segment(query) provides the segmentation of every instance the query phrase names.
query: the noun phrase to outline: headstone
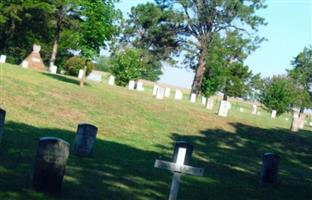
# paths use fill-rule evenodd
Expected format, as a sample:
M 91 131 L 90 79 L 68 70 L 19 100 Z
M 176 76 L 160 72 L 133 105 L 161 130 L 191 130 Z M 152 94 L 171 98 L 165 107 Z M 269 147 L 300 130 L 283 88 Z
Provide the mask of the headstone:
M 289 121 L 289 118 L 286 117 L 285 120 L 288 121 Z
M 44 137 L 39 139 L 39 143 L 37 149 L 34 166 L 33 165 L 32 181 L 32 185 L 35 190 L 45 192 L 60 193 L 61 191 L 66 164 L 69 154 L 69 143 L 61 139 L 52 137 Z
M 156 99 L 160 99 L 160 100 L 164 99 L 165 91 L 165 89 L 160 87 L 157 89 Z
M 264 155 L 263 153 L 263 158 L 261 170 L 260 175 L 260 184 L 263 186 L 275 184 L 277 183 L 278 169 L 279 160 L 279 156 L 275 154 L 271 153 L 265 153 Z
M 6 63 L 6 56 L 5 55 L 1 55 L 0 58 L 0 64 L 2 64 Z
M 34 44 L 33 47 L 33 51 L 23 60 L 28 62 L 27 67 L 24 67 L 26 68 L 28 67 L 34 69 L 42 71 L 46 71 L 46 68 L 43 62 L 40 54 L 41 46 Z M 23 64 L 22 65 L 23 67 Z
M 157 84 L 154 84 L 153 91 L 153 96 L 156 96 L 157 95 L 157 91 L 159 87 Z
M 73 148 L 73 152 L 75 155 L 82 156 L 90 156 L 92 152 L 94 143 L 95 143 L 98 129 L 96 126 L 89 124 L 83 123 L 78 125 L 76 136 L 74 142 Z
M 26 61 L 24 60 L 21 65 L 23 69 L 24 68 L 28 68 L 28 61 Z
M 183 98 L 183 94 L 181 90 L 177 89 L 176 88 L 175 97 L 174 96 L 175 100 L 181 100 Z
M 108 80 L 108 84 L 113 86 L 114 84 L 115 86 L 115 77 L 112 75 L 110 75 Z
M 80 69 L 78 75 L 78 79 L 82 79 L 84 75 L 84 70 L 82 69 Z
M 171 89 L 167 87 L 166 89 L 165 87 L 165 97 L 170 97 Z
M 276 110 L 272 110 L 271 117 L 272 118 L 276 118 L 277 111 Z
M 204 170 L 205 169 L 189 166 L 189 164 L 190 160 L 193 149 L 192 145 L 186 142 L 177 142 L 174 149 L 173 160 L 173 162 L 169 162 L 161 160 L 156 160 L 154 166 L 154 167 L 171 171 L 174 174 L 172 180 L 169 197 L 169 200 L 176 200 L 177 198 L 179 188 L 179 184 L 180 180 L 182 174 L 187 174 L 199 176 L 203 176 Z
M 254 104 L 252 106 L 252 114 L 256 115 L 257 113 L 257 106 L 258 105 Z
M 244 112 L 244 108 L 240 108 L 239 110 L 240 112 Z
M 207 98 L 206 97 L 202 97 L 201 102 L 202 105 L 205 105 L 207 100 Z
M 231 106 L 230 102 L 222 100 L 220 104 L 218 115 L 223 117 L 227 117 L 228 116 L 228 112 L 231 107 Z
M 54 65 L 50 67 L 49 70 L 51 74 L 56 74 L 57 72 L 57 66 Z
M 134 90 L 135 88 L 135 81 L 131 80 L 130 79 L 128 86 L 129 91 L 130 90 Z
M 143 82 L 139 81 L 137 83 L 137 88 L 135 88 L 139 91 L 144 91 Z
M 309 122 L 309 126 L 312 127 L 312 122 Z
M 196 101 L 196 94 L 194 93 L 192 93 L 190 98 L 190 102 L 195 103 Z
M 6 111 L 0 108 L 0 144 L 1 142 L 3 137 L 4 131 L 4 125 L 5 121 Z
M 87 81 L 88 80 L 94 81 L 100 83 L 102 80 L 102 74 L 100 72 L 96 71 L 92 71 L 87 77 Z
M 210 110 L 213 109 L 214 101 L 212 98 L 208 98 L 206 105 L 206 108 Z

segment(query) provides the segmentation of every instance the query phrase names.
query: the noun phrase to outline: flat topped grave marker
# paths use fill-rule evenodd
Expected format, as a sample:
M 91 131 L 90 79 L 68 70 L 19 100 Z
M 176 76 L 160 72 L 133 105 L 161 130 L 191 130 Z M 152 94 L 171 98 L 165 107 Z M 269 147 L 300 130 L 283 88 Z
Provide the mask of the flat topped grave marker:
M 169 200 L 176 200 L 178 192 L 180 179 L 182 174 L 186 174 L 198 176 L 203 176 L 204 170 L 203 168 L 199 168 L 193 167 L 188 165 L 190 161 L 191 155 L 193 150 L 193 146 L 190 144 L 186 142 L 181 141 L 176 143 L 175 146 L 173 157 L 173 162 L 169 162 L 160 160 L 156 160 L 154 166 L 156 168 L 165 169 L 170 171 L 173 172 L 173 176 L 172 181 L 169 197 Z
M 0 108 L 0 142 L 1 142 L 3 135 L 4 129 L 4 125 L 5 119 L 6 111 Z
M 74 142 L 73 148 L 73 152 L 75 155 L 82 156 L 90 156 L 92 153 L 93 147 L 96 140 L 96 137 L 98 129 L 97 127 L 91 124 L 86 123 L 82 123 L 78 125 L 76 136 Z
M 2 64 L 6 63 L 6 56 L 5 55 L 1 55 L 0 58 L 0 64 Z

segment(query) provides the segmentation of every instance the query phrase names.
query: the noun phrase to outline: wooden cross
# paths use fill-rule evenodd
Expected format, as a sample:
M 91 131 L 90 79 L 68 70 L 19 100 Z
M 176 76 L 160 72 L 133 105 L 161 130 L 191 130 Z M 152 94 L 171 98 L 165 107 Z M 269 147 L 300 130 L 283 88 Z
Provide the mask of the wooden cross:
M 186 142 L 177 142 L 175 146 L 175 148 L 173 158 L 174 162 L 169 162 L 160 160 L 156 160 L 154 166 L 155 168 L 159 168 L 168 170 L 172 172 L 173 172 L 173 176 L 172 181 L 169 197 L 169 200 L 176 200 L 178 192 L 180 179 L 182 174 L 186 174 L 198 176 L 203 176 L 204 170 L 203 168 L 198 168 L 187 165 L 191 157 L 192 149 L 193 151 L 193 146 Z

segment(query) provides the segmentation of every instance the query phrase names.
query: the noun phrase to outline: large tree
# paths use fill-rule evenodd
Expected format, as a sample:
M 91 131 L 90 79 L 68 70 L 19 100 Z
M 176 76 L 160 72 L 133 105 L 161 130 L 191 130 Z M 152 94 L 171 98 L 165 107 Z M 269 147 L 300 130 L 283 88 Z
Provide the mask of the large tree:
M 248 38 L 250 42 L 257 43 L 261 41 L 262 39 L 256 36 L 258 26 L 265 24 L 264 19 L 256 15 L 255 12 L 260 9 L 265 8 L 264 1 L 262 0 L 182 0 L 156 0 L 157 4 L 161 6 L 162 10 L 169 11 L 177 15 L 182 16 L 180 21 L 177 21 L 172 27 L 178 30 L 179 38 L 186 38 L 188 47 L 185 50 L 193 49 L 197 50 L 192 52 L 190 63 L 195 65 L 195 75 L 192 87 L 192 93 L 199 93 L 203 77 L 207 68 L 207 57 L 209 54 L 209 45 L 213 40 L 215 33 L 219 33 L 221 37 L 225 35 L 224 33 L 236 31 Z

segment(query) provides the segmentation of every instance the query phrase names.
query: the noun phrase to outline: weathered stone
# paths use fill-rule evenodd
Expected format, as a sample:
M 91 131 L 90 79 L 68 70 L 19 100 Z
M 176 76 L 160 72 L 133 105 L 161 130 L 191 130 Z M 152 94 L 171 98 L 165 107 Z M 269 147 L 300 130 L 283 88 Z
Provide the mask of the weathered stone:
M 228 112 L 231 107 L 231 103 L 227 101 L 223 100 L 222 100 L 220 104 L 218 115 L 223 117 L 227 117 L 228 116 Z
M 264 186 L 266 185 L 275 184 L 277 183 L 278 169 L 279 160 L 279 156 L 275 154 L 271 153 L 265 153 L 264 155 L 263 153 L 263 158 L 261 170 L 260 175 L 260 184 Z
M 177 100 L 181 100 L 183 97 L 183 93 L 180 91 L 182 90 L 176 89 L 175 96 L 174 98 Z
M 5 121 L 6 111 L 0 108 L 0 142 L 1 142 L 3 137 L 4 131 L 4 125 Z
M 158 87 L 156 97 L 156 99 L 160 99 L 160 100 L 164 99 L 165 89 L 160 87 Z
M 202 105 L 205 105 L 207 100 L 207 98 L 206 97 L 202 97 L 201 102 Z
M 272 110 L 271 117 L 272 118 L 276 118 L 277 111 L 276 110 Z
M 170 97 L 171 89 L 167 87 L 166 89 L 165 87 L 165 97 Z
M 2 64 L 6 63 L 6 56 L 5 55 L 1 55 L 0 58 L 0 64 Z
M 194 93 L 192 93 L 190 97 L 190 102 L 195 103 L 196 101 L 196 94 Z
M 100 83 L 102 80 L 102 73 L 98 71 L 93 70 L 87 77 L 87 81 L 88 80 L 94 81 Z
M 61 139 L 52 137 L 44 137 L 40 138 L 36 153 L 35 160 L 32 177 L 32 185 L 34 189 L 39 191 L 57 193 L 61 192 L 62 187 L 63 179 L 65 172 L 66 163 L 69 155 L 69 143 Z
M 82 69 L 80 69 L 78 75 L 78 79 L 82 79 L 84 75 L 84 70 Z
M 257 106 L 258 105 L 254 104 L 252 106 L 252 114 L 256 115 L 257 113 Z
M 108 84 L 113 86 L 114 84 L 115 86 L 115 77 L 112 75 L 110 75 L 108 79 Z
M 78 126 L 76 135 L 73 146 L 73 152 L 75 155 L 82 156 L 90 156 L 92 152 L 94 144 L 96 140 L 96 137 L 98 129 L 96 126 L 89 124 L 83 123 L 85 124 L 79 124 Z
M 134 90 L 135 88 L 135 81 L 131 80 L 130 79 L 128 86 L 129 91 L 130 90 Z
M 140 91 L 144 91 L 143 82 L 139 81 L 138 80 L 136 90 Z
M 213 109 L 214 101 L 212 98 L 208 98 L 206 105 L 206 108 L 210 110 Z
M 56 74 L 57 72 L 57 66 L 53 65 L 54 66 L 50 66 L 49 69 L 50 73 L 52 74 Z
M 157 84 L 154 84 L 153 91 L 153 96 L 156 96 L 157 95 L 157 91 L 159 87 Z
M 24 60 L 21 65 L 23 69 L 24 68 L 28 68 L 28 61 L 26 61 Z

